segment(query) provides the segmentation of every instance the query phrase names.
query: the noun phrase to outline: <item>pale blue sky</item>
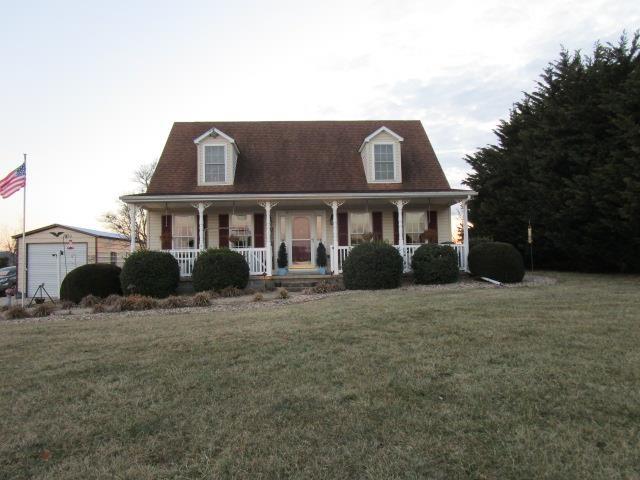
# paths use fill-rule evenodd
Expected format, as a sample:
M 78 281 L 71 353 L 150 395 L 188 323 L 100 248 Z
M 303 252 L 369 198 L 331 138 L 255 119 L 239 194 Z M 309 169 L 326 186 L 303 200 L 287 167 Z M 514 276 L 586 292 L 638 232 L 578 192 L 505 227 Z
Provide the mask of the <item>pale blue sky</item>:
M 136 167 L 159 157 L 172 121 L 208 120 L 421 119 L 452 184 L 457 186 L 467 170 L 462 156 L 493 140 L 492 130 L 524 90 L 530 90 L 546 63 L 556 57 L 561 45 L 589 52 L 595 40 L 614 41 L 625 28 L 629 33 L 640 27 L 640 12 L 635 1 L 572 0 L 563 2 L 543 0 L 535 2 L 468 1 L 430 2 L 421 1 L 225 2 L 122 2 L 41 2 L 0 0 L 0 176 L 19 165 L 24 151 L 29 154 L 28 229 L 55 222 L 100 228 L 99 215 L 114 207 L 118 196 L 133 189 L 129 178 Z M 21 194 L 0 201 L 0 231 L 17 231 L 21 224 Z

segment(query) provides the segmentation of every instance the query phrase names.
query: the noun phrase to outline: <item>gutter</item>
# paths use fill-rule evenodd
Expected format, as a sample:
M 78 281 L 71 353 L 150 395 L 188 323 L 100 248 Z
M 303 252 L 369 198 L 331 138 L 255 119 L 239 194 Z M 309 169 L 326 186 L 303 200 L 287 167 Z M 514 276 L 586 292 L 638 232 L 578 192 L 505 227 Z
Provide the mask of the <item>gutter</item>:
M 254 194 L 215 194 L 141 195 L 125 195 L 118 198 L 124 202 L 133 204 L 178 201 L 198 201 L 225 200 L 229 201 L 246 200 L 298 200 L 361 199 L 381 198 L 386 199 L 411 198 L 422 198 L 426 197 L 437 198 L 453 198 L 462 201 L 478 194 L 473 190 L 462 191 L 408 192 L 394 191 L 390 192 L 338 193 L 322 193 Z

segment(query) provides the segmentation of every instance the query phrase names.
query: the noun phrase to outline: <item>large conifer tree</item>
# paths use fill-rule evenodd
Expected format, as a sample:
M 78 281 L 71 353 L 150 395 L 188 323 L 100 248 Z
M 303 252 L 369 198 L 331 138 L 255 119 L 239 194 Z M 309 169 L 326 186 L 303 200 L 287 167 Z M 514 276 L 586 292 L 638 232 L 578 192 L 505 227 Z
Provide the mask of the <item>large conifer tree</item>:
M 611 271 L 640 271 L 640 68 L 639 37 L 637 33 L 631 41 L 624 35 L 617 44 L 596 45 L 590 58 L 563 50 L 558 60 L 550 64 L 543 73 L 536 89 L 514 105 L 508 120 L 501 122 L 495 132 L 499 141 L 465 158 L 474 170 L 464 183 L 480 194 L 470 205 L 470 220 L 474 223 L 473 234 L 511 243 L 526 253 L 526 230 L 529 219 L 534 227 L 535 256 L 539 265 L 580 270 Z

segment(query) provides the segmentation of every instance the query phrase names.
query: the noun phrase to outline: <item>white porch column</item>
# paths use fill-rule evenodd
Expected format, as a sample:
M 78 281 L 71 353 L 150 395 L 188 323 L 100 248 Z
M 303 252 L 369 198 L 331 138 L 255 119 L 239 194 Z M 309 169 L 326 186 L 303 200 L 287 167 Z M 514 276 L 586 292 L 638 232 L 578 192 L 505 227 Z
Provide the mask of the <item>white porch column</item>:
M 136 226 L 136 218 L 137 208 L 135 204 L 128 204 L 129 206 L 130 233 L 130 252 L 134 252 L 136 248 L 136 239 L 137 235 Z
M 343 201 L 334 200 L 330 202 L 326 201 L 324 203 L 328 206 L 332 208 L 333 228 L 333 243 L 331 257 L 331 269 L 333 274 L 338 274 L 339 265 L 338 256 L 339 239 L 338 238 L 338 208 L 345 203 Z
M 196 204 L 191 205 L 198 210 L 198 249 L 201 251 L 205 250 L 204 222 L 204 212 L 212 203 L 208 203 L 200 202 Z
M 463 266 L 465 271 L 468 271 L 468 265 L 469 243 L 468 220 L 468 209 L 467 204 L 470 198 L 469 196 L 467 199 L 462 202 L 463 214 L 463 243 L 464 253 L 463 252 L 464 265 Z
M 404 240 L 403 215 L 402 216 L 403 211 L 403 207 L 410 201 L 406 200 L 394 200 L 390 202 L 397 207 L 398 213 L 398 245 L 403 248 L 404 244 Z M 404 257 L 404 249 L 401 248 L 402 252 Z
M 272 202 L 266 201 L 257 203 L 265 209 L 266 220 L 265 225 L 265 233 L 266 263 L 266 276 L 272 276 L 273 272 L 273 249 L 271 241 L 271 209 L 277 205 L 277 202 Z

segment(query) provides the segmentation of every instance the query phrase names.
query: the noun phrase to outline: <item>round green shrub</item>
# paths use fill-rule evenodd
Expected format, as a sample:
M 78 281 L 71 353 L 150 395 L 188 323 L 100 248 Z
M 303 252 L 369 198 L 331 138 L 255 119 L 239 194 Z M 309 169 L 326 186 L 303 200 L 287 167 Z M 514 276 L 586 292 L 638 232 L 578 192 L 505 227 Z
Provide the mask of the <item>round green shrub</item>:
M 174 293 L 178 286 L 180 278 L 180 270 L 178 262 L 170 253 L 156 251 L 142 250 L 130 254 L 126 259 L 120 277 L 121 286 L 123 294 L 137 294 L 159 298 L 163 298 Z
M 511 244 L 500 242 L 486 242 L 477 245 L 470 249 L 468 260 L 469 269 L 473 275 L 490 278 L 505 283 L 513 283 L 522 281 L 525 272 L 523 258 L 519 251 Z
M 377 242 L 368 242 L 354 246 L 343 263 L 343 276 L 344 284 L 347 289 L 387 289 L 400 287 L 403 270 L 403 261 L 402 257 L 396 248 L 385 243 Z
M 456 282 L 459 276 L 458 257 L 456 251 L 450 246 L 431 243 L 420 246 L 414 253 L 412 260 L 412 267 L 415 282 L 419 284 L 442 284 Z
M 243 289 L 247 286 L 249 278 L 249 267 L 243 256 L 238 253 L 225 248 L 220 249 L 210 249 L 200 254 L 197 258 L 194 265 L 192 277 L 194 290 L 197 292 L 211 290 L 219 291 L 229 287 L 233 287 Z
M 62 282 L 60 289 L 60 299 L 78 303 L 88 295 L 92 295 L 96 297 L 105 298 L 112 294 L 121 294 L 120 276 L 121 272 L 121 268 L 115 265 L 98 263 L 96 264 L 87 264 L 74 269 L 66 275 Z

